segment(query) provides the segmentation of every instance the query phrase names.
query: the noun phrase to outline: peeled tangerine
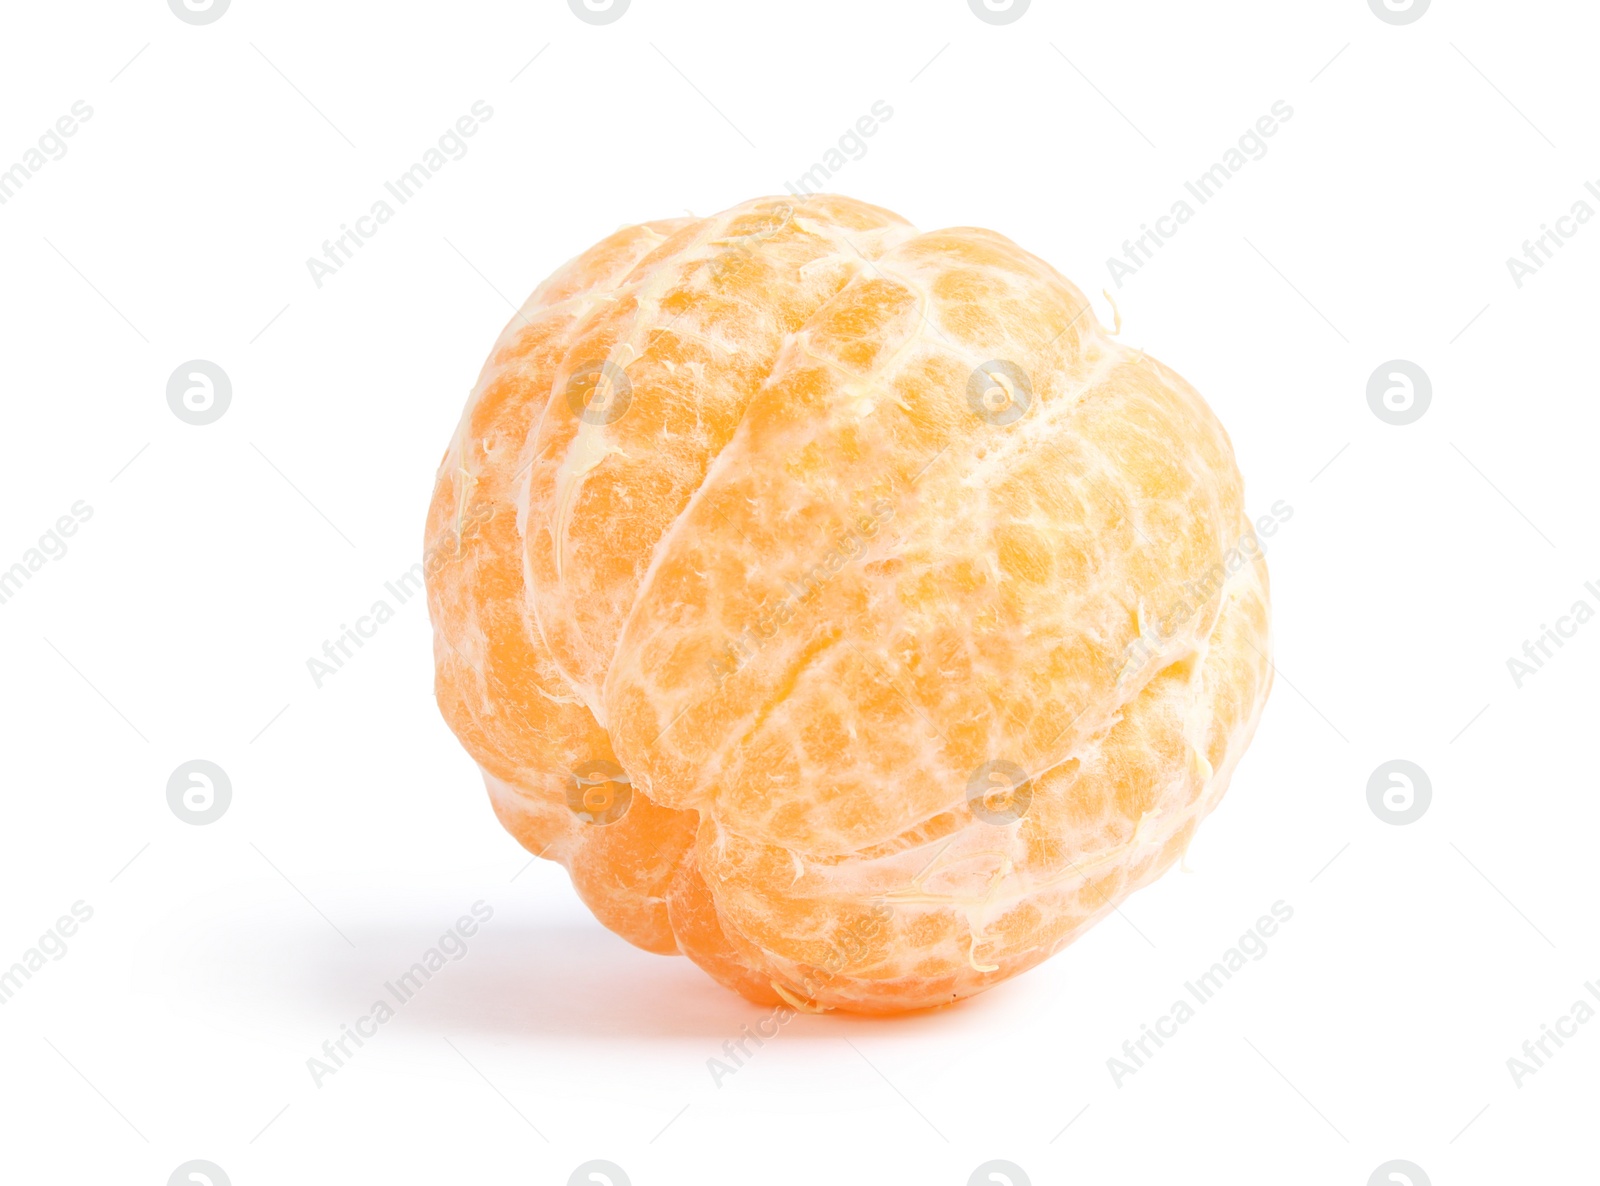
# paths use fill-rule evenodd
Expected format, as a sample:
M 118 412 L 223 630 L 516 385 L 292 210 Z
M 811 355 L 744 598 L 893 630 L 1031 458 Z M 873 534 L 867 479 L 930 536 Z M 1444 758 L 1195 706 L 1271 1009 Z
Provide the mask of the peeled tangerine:
M 939 1005 L 980 992 L 1044 960 L 1176 860 L 1221 794 L 1252 733 L 1269 686 L 1267 577 L 1227 435 L 1199 395 L 1171 369 L 1108 338 L 1082 293 L 1041 260 L 987 229 L 920 232 L 891 212 L 840 196 L 754 200 L 717 216 L 649 222 L 615 232 L 543 282 L 498 339 L 440 467 L 426 530 L 440 708 L 482 770 L 498 818 L 528 850 L 565 864 L 581 897 L 606 926 L 649 952 L 685 954 L 718 981 L 756 1002 L 881 1014 Z

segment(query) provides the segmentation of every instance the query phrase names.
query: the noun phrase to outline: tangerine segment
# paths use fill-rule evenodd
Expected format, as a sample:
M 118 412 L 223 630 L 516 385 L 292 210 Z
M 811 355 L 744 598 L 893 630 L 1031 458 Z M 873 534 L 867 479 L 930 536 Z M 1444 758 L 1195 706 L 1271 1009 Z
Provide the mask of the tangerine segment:
M 679 951 L 751 1000 L 876 1013 L 926 1007 L 975 993 L 1044 959 L 1173 862 L 1225 789 L 1270 688 L 1267 581 L 1227 436 L 1201 398 L 1174 372 L 1106 336 L 1081 293 L 1046 264 L 993 232 L 965 227 L 923 235 L 889 212 L 841 197 L 758 200 L 713 217 L 620 230 L 545 282 L 500 338 L 442 464 L 429 517 L 428 577 L 441 710 L 481 767 L 501 821 L 531 850 L 566 864 L 581 895 L 605 924 L 649 951 Z
M 859 203 L 818 201 L 801 213 L 774 198 L 683 227 L 642 261 L 573 327 L 551 378 L 545 413 L 532 436 L 528 479 L 530 600 L 555 659 L 578 696 L 605 721 L 602 688 L 621 632 L 662 538 L 704 483 L 709 466 L 722 453 L 787 338 L 803 328 L 815 311 L 888 244 L 915 233 L 902 219 Z
M 772 979 L 840 1008 L 869 1013 L 932 1006 L 977 992 L 1046 958 L 1180 858 L 1196 825 L 1215 805 L 1248 738 L 1233 708 L 1266 687 L 1271 667 L 1251 642 L 1265 615 L 1264 564 L 1245 568 L 1216 606 L 1216 622 L 1186 659 L 1166 665 L 1123 708 L 1113 726 L 1028 783 L 1030 802 L 1015 826 L 974 825 L 970 812 L 952 812 L 918 836 L 844 857 L 801 856 L 790 849 L 760 843 L 708 820 L 695 846 L 702 875 L 717 888 L 722 928 L 757 947 Z

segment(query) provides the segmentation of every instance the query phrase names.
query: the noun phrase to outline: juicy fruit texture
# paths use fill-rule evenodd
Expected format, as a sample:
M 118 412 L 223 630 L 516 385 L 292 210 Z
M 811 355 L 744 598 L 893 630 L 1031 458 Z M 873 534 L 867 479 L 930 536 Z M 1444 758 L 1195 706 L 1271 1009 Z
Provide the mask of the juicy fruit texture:
M 621 229 L 544 281 L 499 338 L 441 465 L 427 524 L 427 577 L 441 711 L 483 772 L 497 816 L 528 850 L 565 864 L 579 894 L 604 924 L 647 951 L 685 954 L 719 981 L 757 1002 L 880 1013 L 923 1008 L 975 994 L 1047 958 L 1180 856 L 1247 745 L 1270 685 L 1267 578 L 1227 436 L 1203 401 L 1175 372 L 1107 337 L 1082 294 L 1043 262 L 994 232 L 966 227 L 923 234 L 890 212 L 839 196 L 755 200 L 712 218 L 662 221 Z

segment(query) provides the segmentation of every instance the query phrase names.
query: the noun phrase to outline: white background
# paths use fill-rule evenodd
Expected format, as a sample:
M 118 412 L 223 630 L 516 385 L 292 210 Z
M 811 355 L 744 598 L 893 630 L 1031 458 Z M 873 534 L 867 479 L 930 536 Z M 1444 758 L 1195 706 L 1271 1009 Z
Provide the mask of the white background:
M 10 167 L 80 98 L 95 114 L 0 211 L 0 322 L 5 362 L 0 567 L 10 567 L 79 499 L 94 515 L 0 611 L 6 824 L 0 831 L 0 967 L 10 966 L 77 900 L 94 916 L 0 1011 L 1 1179 L 159 1184 L 190 1158 L 214 1161 L 234 1183 L 559 1182 L 598 1157 L 649 1183 L 964 1183 L 981 1161 L 1012 1160 L 1035 1182 L 1361 1183 L 1391 1158 L 1416 1162 L 1435 1184 L 1593 1181 L 1600 1023 L 1590 1023 L 1518 1087 L 1505 1062 L 1600 980 L 1594 909 L 1596 622 L 1517 688 L 1505 662 L 1600 580 L 1593 516 L 1597 220 L 1519 290 L 1504 261 L 1599 181 L 1591 5 L 1440 0 L 1414 25 L 1387 25 L 1362 0 L 1111 5 L 1040 0 L 1014 25 L 986 25 L 960 0 L 642 1 L 604 28 L 580 22 L 561 0 L 440 4 L 237 0 L 216 24 L 192 28 L 159 1 L 8 5 L 0 45 L 0 168 Z M 492 818 L 477 773 L 432 706 L 429 622 L 417 598 L 319 690 L 305 662 L 417 560 L 434 468 L 511 300 L 616 226 L 781 192 L 881 98 L 895 113 L 829 187 L 893 209 L 925 229 L 976 223 L 1008 234 L 1094 294 L 1112 283 L 1105 263 L 1281 98 L 1295 113 L 1256 159 L 1118 291 L 1125 336 L 1189 377 L 1230 428 L 1255 516 L 1284 499 L 1294 516 L 1269 544 L 1279 677 L 1254 745 L 1185 863 L 1046 965 L 954 1009 L 892 1021 L 800 1017 L 717 1086 L 706 1062 L 762 1015 L 686 962 L 639 953 L 592 921 L 557 866 L 529 859 Z M 334 1076 L 315 1086 L 306 1063 L 478 899 L 495 911 L 469 948 Z M 305 264 L 480 98 L 495 110 L 470 145 L 320 290 Z M 1105 1063 L 1279 899 L 1295 917 L 1146 1067 L 1117 1087 Z M 1392 757 L 1426 769 L 1434 801 L 1418 823 L 1392 827 L 1367 807 L 1367 776 Z M 194 357 L 226 369 L 234 401 L 216 424 L 186 425 L 166 405 L 167 376 Z M 167 776 L 194 757 L 219 763 L 234 787 L 226 816 L 195 828 L 167 808 Z M 1434 401 L 1416 424 L 1387 425 L 1366 404 L 1368 375 L 1395 357 L 1427 370 Z

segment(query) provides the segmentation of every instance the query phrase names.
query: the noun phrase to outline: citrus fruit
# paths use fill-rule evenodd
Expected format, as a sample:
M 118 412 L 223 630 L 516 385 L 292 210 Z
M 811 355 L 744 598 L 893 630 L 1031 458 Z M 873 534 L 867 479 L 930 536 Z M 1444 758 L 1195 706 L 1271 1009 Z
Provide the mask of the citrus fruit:
M 1267 576 L 1228 437 L 1202 398 L 1171 369 L 1108 336 L 1082 293 L 1044 262 L 995 232 L 969 227 L 922 233 L 892 213 L 845 197 L 753 200 L 717 216 L 642 223 L 609 236 L 541 283 L 495 343 L 440 467 L 427 524 L 427 578 L 441 711 L 482 772 L 499 820 L 530 851 L 565 865 L 582 900 L 606 926 L 649 952 L 681 953 L 746 998 L 796 1008 L 891 1012 L 941 1005 L 981 991 L 1045 959 L 1174 862 L 1221 795 L 1252 734 L 1270 684 Z

